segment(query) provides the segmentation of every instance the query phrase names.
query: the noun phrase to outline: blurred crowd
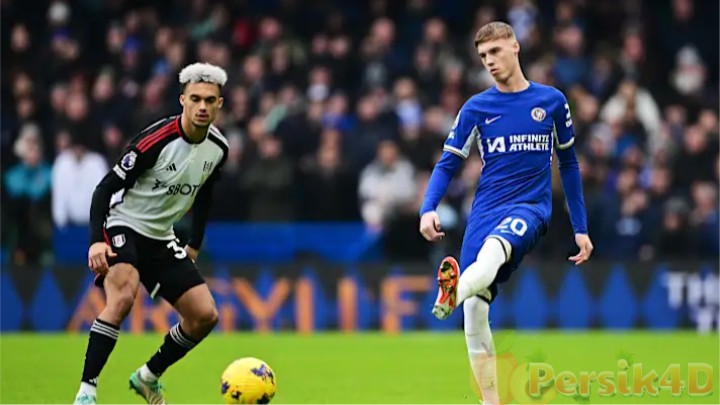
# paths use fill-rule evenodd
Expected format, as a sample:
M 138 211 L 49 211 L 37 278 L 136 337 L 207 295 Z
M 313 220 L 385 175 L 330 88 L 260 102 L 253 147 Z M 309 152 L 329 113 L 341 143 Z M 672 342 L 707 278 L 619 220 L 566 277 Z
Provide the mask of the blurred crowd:
M 493 85 L 471 44 L 477 27 L 496 19 L 507 21 L 515 28 L 521 47 L 521 62 L 528 79 L 560 87 L 567 95 L 573 113 L 591 233 L 599 257 L 634 260 L 718 257 L 718 181 L 720 177 L 718 106 L 718 2 L 701 0 L 467 0 L 224 0 L 159 0 L 148 2 L 122 0 L 2 1 L 2 246 L 14 263 L 48 262 L 53 229 L 87 224 L 92 190 L 133 135 L 159 118 L 179 113 L 177 73 L 186 64 L 203 60 L 226 68 L 230 79 L 224 90 L 225 104 L 216 123 L 230 141 L 230 155 L 214 201 L 213 221 L 364 221 L 371 230 L 382 233 L 387 255 L 394 258 L 428 258 L 430 248 L 418 234 L 418 212 L 428 178 L 459 108 L 468 97 Z M 434 253 L 457 250 L 482 164 L 475 152 L 453 181 L 439 210 L 448 238 Z M 574 250 L 559 176 L 555 177 L 553 222 L 535 255 L 557 258 Z

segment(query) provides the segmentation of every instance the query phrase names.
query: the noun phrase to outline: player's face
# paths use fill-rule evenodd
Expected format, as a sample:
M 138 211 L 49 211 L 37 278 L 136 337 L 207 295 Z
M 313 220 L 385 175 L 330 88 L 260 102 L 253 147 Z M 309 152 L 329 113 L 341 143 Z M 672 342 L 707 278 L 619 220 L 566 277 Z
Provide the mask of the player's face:
M 183 114 L 197 127 L 207 127 L 215 120 L 218 111 L 223 104 L 223 99 L 220 95 L 220 90 L 218 84 L 206 83 L 190 83 L 186 85 L 184 92 L 180 96 L 180 102 L 183 107 Z
M 483 64 L 497 82 L 504 82 L 513 74 L 519 63 L 518 57 L 519 51 L 519 45 L 517 41 L 511 38 L 487 41 L 478 45 L 478 52 Z

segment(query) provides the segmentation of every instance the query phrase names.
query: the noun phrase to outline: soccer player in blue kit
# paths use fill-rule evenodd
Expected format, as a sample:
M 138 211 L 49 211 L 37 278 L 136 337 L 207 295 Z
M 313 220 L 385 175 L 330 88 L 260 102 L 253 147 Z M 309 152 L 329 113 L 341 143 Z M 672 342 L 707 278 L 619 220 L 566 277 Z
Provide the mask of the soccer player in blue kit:
M 494 78 L 495 85 L 484 92 L 474 95 L 463 105 L 445 142 L 443 155 L 433 170 L 420 213 L 420 233 L 431 242 L 444 237 L 436 209 L 455 173 L 476 144 L 483 162 L 482 171 L 465 232 L 459 264 L 452 256 L 443 260 L 438 271 L 439 292 L 432 312 L 438 319 L 446 319 L 462 302 L 464 313 L 464 327 L 471 366 L 485 403 L 498 403 L 494 348 L 488 317 L 490 304 L 497 294 L 497 285 L 506 281 L 545 232 L 551 218 L 551 172 L 553 153 L 556 149 L 563 186 L 579 253 L 569 259 L 578 265 L 588 260 L 593 249 L 588 233 L 581 178 L 573 147 L 574 134 L 569 106 L 562 92 L 553 87 L 528 81 L 524 76 L 519 63 L 519 45 L 511 26 L 501 22 L 491 22 L 479 29 L 474 42 L 484 66 Z

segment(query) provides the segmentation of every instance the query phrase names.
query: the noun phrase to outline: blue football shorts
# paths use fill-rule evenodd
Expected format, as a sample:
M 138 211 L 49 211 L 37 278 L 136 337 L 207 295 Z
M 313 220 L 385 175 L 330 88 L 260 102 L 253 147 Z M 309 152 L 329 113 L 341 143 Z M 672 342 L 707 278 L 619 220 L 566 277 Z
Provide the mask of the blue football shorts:
M 460 264 L 461 272 L 475 262 L 482 246 L 487 239 L 494 237 L 508 242 L 512 249 L 508 260 L 499 270 L 495 279 L 488 288 L 490 294 L 479 295 L 490 304 L 497 294 L 497 285 L 509 281 L 512 274 L 519 266 L 527 253 L 533 249 L 541 237 L 546 233 L 547 227 L 546 223 L 537 213 L 527 206 L 515 206 L 482 213 L 474 218 L 471 214 L 465 233 L 461 251 Z

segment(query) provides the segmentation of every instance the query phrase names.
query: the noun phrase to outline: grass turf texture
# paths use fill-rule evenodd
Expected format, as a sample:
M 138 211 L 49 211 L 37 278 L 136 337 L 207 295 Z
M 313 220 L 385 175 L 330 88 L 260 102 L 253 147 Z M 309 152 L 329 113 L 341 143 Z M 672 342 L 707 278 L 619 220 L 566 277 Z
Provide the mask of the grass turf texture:
M 278 390 L 274 403 L 478 403 L 466 353 L 463 333 L 410 333 L 392 336 L 375 333 L 349 335 L 328 333 L 305 336 L 293 334 L 213 334 L 162 377 L 170 403 L 222 403 L 219 378 L 226 365 L 236 358 L 254 356 L 267 361 L 277 374 Z M 594 385 L 589 401 L 575 399 L 557 394 L 551 403 L 720 403 L 718 334 L 700 336 L 692 332 L 674 333 L 633 332 L 616 334 L 600 332 L 579 333 L 500 331 L 496 335 L 499 357 L 503 361 L 512 356 L 520 364 L 529 361 L 543 361 L 553 366 L 556 374 L 561 371 L 618 371 L 618 358 L 623 357 L 634 363 L 643 362 L 643 374 L 654 368 L 661 376 L 668 364 L 681 363 L 681 379 L 686 380 L 686 365 L 690 362 L 709 363 L 713 368 L 714 390 L 711 396 L 674 398 L 666 391 L 660 397 L 642 396 L 600 398 Z M 0 403 L 70 403 L 77 390 L 87 339 L 86 335 L 50 334 L 1 334 L 0 339 Z M 160 345 L 162 335 L 122 335 L 99 381 L 98 403 L 141 403 L 141 399 L 128 390 L 127 380 L 131 372 L 144 362 Z

